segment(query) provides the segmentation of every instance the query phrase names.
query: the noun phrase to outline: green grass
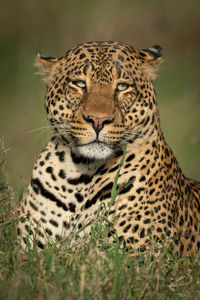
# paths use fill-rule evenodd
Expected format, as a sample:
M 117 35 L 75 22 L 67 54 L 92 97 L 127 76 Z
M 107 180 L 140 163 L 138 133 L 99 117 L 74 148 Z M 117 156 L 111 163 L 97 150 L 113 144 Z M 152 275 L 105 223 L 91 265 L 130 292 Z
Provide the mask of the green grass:
M 0 242 L 0 299 L 21 299 L 102 299 L 200 299 L 200 257 L 193 257 L 178 259 L 171 256 L 167 250 L 163 248 L 159 256 L 154 257 L 151 250 L 145 255 L 130 256 L 127 248 L 115 237 L 116 244 L 108 244 L 105 238 L 111 225 L 107 220 L 106 208 L 102 206 L 93 224 L 91 236 L 88 240 L 75 245 L 70 242 L 70 238 L 64 241 L 54 244 L 50 244 L 42 251 L 38 252 L 36 248 L 22 252 L 16 238 L 15 227 L 15 217 L 12 213 L 13 207 L 13 192 L 7 182 L 4 170 L 4 161 L 1 161 L 0 184 L 0 207 L 1 211 Z M 118 172 L 116 176 L 112 191 L 112 201 L 119 191 L 117 185 Z M 111 204 L 107 209 L 110 209 Z

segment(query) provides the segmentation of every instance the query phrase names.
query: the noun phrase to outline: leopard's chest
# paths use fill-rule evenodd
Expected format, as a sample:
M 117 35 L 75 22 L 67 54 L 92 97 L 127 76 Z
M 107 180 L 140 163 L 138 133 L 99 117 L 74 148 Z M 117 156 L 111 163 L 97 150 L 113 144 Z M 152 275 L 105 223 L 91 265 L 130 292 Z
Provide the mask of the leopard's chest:
M 24 232 L 31 222 L 33 229 L 39 233 L 41 243 L 46 243 L 46 234 L 53 240 L 59 239 L 61 236 L 68 237 L 76 229 L 86 228 L 83 230 L 79 230 L 79 236 L 82 237 L 90 232 L 90 224 L 98 214 L 99 208 L 103 202 L 104 208 L 108 208 L 107 204 L 111 202 L 111 193 L 121 159 L 121 157 L 107 161 L 91 162 L 83 162 L 79 159 L 73 157 L 70 149 L 61 144 L 49 143 L 38 159 L 33 170 L 31 183 L 24 195 L 24 214 L 29 218 L 22 227 Z M 118 194 L 110 209 L 109 220 L 113 221 L 117 217 L 117 223 L 121 224 L 125 218 L 137 218 L 138 209 L 145 209 L 146 195 L 146 182 L 148 179 L 147 175 L 141 180 L 147 172 L 148 164 L 142 171 L 138 162 L 141 157 L 132 161 L 133 154 L 128 153 L 124 163 L 121 168 L 117 183 Z

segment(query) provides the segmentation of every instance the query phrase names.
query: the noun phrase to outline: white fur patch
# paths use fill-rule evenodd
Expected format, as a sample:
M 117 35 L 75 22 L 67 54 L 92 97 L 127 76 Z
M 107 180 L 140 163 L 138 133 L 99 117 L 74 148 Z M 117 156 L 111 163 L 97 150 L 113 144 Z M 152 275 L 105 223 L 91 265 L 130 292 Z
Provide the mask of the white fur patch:
M 101 159 L 106 159 L 112 154 L 112 150 L 106 145 L 100 142 L 95 142 L 85 145 L 83 145 L 78 147 L 79 153 L 83 156 L 92 159 L 100 160 Z

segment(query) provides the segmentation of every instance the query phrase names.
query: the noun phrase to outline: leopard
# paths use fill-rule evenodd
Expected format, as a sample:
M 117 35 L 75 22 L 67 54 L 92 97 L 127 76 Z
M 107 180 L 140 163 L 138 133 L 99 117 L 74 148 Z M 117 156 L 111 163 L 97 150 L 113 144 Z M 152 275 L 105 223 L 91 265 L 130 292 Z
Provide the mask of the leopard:
M 163 60 L 163 49 L 157 45 L 140 50 L 121 42 L 111 41 L 98 41 L 96 42 L 84 42 L 68 50 L 65 55 L 59 58 L 43 56 L 39 53 L 37 57 L 37 64 L 42 74 L 47 89 L 45 103 L 47 118 L 53 130 L 53 136 L 39 156 L 34 165 L 30 183 L 24 191 L 18 214 L 19 218 L 17 234 L 23 249 L 36 245 L 38 250 L 44 249 L 47 245 L 70 237 L 75 229 L 81 241 L 91 235 L 91 229 L 101 206 L 110 207 L 106 218 L 113 227 L 106 235 L 107 243 L 116 243 L 115 235 L 134 252 L 145 253 L 155 244 L 167 246 L 173 254 L 179 256 L 198 255 L 200 248 L 200 182 L 187 178 L 183 173 L 171 149 L 166 142 L 161 128 L 159 112 L 154 85 L 158 67 Z M 119 174 L 117 182 L 118 193 L 112 202 L 111 194 L 118 170 Z

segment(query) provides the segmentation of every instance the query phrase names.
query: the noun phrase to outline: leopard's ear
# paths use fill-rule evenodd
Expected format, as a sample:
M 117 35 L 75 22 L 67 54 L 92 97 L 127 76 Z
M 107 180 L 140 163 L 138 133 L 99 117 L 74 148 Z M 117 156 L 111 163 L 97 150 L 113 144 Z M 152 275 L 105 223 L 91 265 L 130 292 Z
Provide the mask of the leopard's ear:
M 48 81 L 48 79 L 50 75 L 52 70 L 58 61 L 58 59 L 53 57 L 40 56 L 42 55 L 39 53 L 38 52 L 36 63 L 36 65 L 39 69 L 39 74 L 40 74 L 44 75 L 44 78 L 47 83 Z
M 161 47 L 159 45 L 155 45 L 152 47 L 147 49 L 139 50 L 139 55 L 141 59 L 151 64 L 155 65 L 159 64 L 162 60 L 163 51 Z
M 138 53 L 138 58 L 142 61 L 144 69 L 145 72 L 148 77 L 153 80 L 156 76 L 156 72 L 160 63 L 162 62 L 163 58 L 162 59 L 163 53 L 162 49 L 159 45 L 155 45 L 152 47 L 147 49 L 139 50 Z

